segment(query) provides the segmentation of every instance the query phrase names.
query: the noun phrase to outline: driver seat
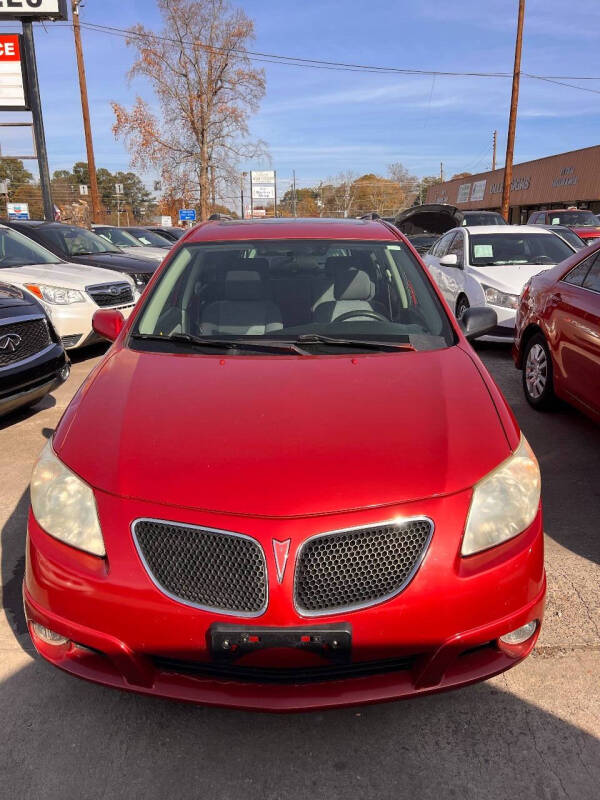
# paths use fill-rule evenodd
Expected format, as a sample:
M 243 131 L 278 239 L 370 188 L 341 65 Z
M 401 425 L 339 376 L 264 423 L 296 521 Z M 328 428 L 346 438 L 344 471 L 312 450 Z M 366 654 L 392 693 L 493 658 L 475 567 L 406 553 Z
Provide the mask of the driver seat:
M 333 292 L 334 300 L 323 302 L 316 306 L 313 313 L 314 322 L 330 323 L 342 315 L 350 311 L 376 311 L 370 301 L 375 297 L 375 285 L 367 272 L 355 266 L 338 265 L 335 269 Z

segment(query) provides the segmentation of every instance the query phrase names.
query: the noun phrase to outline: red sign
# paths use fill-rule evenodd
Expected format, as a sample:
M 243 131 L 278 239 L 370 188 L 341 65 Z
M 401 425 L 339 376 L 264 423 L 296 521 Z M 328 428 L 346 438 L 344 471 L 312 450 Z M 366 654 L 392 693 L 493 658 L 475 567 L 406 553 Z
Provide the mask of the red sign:
M 20 61 L 21 59 L 19 43 L 19 36 L 12 34 L 0 34 L 0 61 Z

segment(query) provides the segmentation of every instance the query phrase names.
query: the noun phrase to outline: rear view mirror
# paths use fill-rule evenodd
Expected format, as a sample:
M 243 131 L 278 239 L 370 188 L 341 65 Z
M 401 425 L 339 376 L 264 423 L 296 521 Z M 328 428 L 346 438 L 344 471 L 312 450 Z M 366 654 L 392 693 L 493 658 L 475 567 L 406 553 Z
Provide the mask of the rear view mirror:
M 440 266 L 451 267 L 457 267 L 459 266 L 458 262 L 458 258 L 456 254 L 448 254 L 443 256 L 440 260 Z
M 99 336 L 112 342 L 115 341 L 122 329 L 125 322 L 123 315 L 118 309 L 103 309 L 95 312 L 92 319 L 92 326 L 95 333 Z
M 459 323 L 460 326 L 467 340 L 471 341 L 487 334 L 497 326 L 497 315 L 495 311 L 488 307 L 485 306 L 481 307 L 473 307 L 466 309 Z

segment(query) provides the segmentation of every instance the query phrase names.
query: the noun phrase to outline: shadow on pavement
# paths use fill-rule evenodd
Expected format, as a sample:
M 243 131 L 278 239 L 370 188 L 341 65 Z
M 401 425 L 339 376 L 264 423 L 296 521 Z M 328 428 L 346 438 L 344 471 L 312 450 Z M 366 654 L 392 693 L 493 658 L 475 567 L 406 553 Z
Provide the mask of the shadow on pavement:
M 544 510 L 544 526 L 548 535 L 561 545 L 595 563 L 600 563 L 600 538 L 597 531 L 597 522 L 600 518 L 600 492 L 597 487 L 600 473 L 600 426 L 566 404 L 560 405 L 556 411 L 543 413 L 533 410 L 525 399 L 521 384 L 521 372 L 514 368 L 509 347 L 490 343 L 479 343 L 476 348 L 479 356 L 497 381 L 501 374 L 503 391 L 513 410 L 524 433 L 535 451 L 541 467 Z
M 596 797 L 600 779 L 600 741 L 584 731 L 487 683 L 456 692 L 415 700 L 327 712 L 276 716 L 198 707 L 131 695 L 81 682 L 54 669 L 37 659 L 0 684 L 0 703 L 5 710 L 3 728 L 6 745 L 0 755 L 0 767 L 7 796 L 46 799 L 70 797 L 93 800 L 99 797 L 156 799 L 187 798 L 270 800 L 305 798 L 399 800 L 404 797 L 419 800 L 503 800 L 510 797 L 529 800 Z

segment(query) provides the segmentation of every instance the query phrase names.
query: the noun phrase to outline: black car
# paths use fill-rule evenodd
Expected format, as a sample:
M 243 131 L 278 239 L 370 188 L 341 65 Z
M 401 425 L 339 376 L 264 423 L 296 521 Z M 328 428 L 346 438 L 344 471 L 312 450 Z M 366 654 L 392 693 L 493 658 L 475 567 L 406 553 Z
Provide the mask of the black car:
M 427 253 L 440 237 L 436 234 L 422 233 L 424 234 L 407 235 L 410 242 L 419 254 L 423 254 Z
M 126 231 L 138 241 L 141 245 L 146 246 L 157 247 L 165 249 L 170 249 L 173 244 L 173 240 L 167 238 L 166 234 L 157 232 L 148 228 L 140 227 L 127 227 L 123 229 Z
M 0 282 L 0 416 L 19 408 L 34 404 L 66 380 L 70 371 L 70 363 L 58 336 L 40 304 L 32 296 L 9 284 Z
M 145 226 L 147 230 L 153 231 L 157 234 L 166 238 L 172 242 L 176 242 L 186 233 L 185 229 L 172 226 Z
M 65 261 L 105 268 L 129 275 L 134 281 L 138 290 L 142 291 L 158 265 L 153 261 L 142 257 L 128 255 L 111 243 L 86 228 L 62 223 L 38 221 L 14 221 L 2 222 L 42 245 Z

